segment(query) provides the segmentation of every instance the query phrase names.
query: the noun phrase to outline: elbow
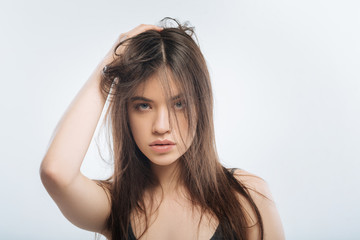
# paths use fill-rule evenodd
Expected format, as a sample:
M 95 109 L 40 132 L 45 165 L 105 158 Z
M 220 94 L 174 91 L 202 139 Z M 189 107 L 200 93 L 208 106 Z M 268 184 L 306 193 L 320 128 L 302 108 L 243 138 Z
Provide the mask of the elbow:
M 45 160 L 44 159 L 40 167 L 39 172 L 41 181 L 44 186 L 48 191 L 51 189 L 52 189 L 58 185 L 59 185 L 60 180 L 58 176 L 58 172 L 57 174 L 56 171 L 48 165 L 47 165 Z
M 54 189 L 60 188 L 68 186 L 71 182 L 70 178 L 60 171 L 59 168 L 48 163 L 46 159 L 44 159 L 41 164 L 39 170 L 41 181 L 44 186 L 48 191 Z

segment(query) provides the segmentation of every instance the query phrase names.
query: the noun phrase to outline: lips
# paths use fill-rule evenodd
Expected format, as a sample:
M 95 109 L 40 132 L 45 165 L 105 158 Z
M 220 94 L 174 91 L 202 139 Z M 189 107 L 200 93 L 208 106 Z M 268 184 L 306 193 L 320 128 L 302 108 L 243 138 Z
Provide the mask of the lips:
M 165 153 L 170 151 L 174 148 L 175 144 L 175 143 L 169 140 L 156 140 L 149 145 L 152 150 L 158 153 Z
M 151 143 L 150 142 L 150 146 L 156 146 L 171 145 L 175 145 L 175 143 L 169 140 L 165 139 L 166 140 L 157 140 Z

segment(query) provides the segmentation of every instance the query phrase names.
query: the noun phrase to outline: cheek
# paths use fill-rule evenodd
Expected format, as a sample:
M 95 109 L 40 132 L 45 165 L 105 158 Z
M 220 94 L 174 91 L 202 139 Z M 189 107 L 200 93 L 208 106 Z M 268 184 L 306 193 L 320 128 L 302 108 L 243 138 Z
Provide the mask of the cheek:
M 129 116 L 130 129 L 136 143 L 139 147 L 142 145 L 147 144 L 148 140 L 149 132 L 151 130 L 151 126 L 149 126 L 149 121 L 147 121 L 142 118 L 137 116 L 133 117 Z
M 187 146 L 183 146 L 187 148 L 190 146 L 190 145 L 194 136 L 194 133 L 189 133 L 189 127 L 187 119 L 186 120 L 185 116 L 179 116 L 178 119 L 178 126 L 175 122 L 175 126 L 177 126 L 177 137 L 179 141 L 180 141 Z
M 192 107 L 191 111 L 192 112 L 187 115 L 184 113 L 179 114 L 178 117 L 178 128 L 179 126 L 178 132 L 177 130 L 179 136 L 182 137 L 188 148 L 190 146 L 194 138 L 196 133 L 197 117 L 196 111 L 195 107 Z M 190 129 L 189 123 L 188 121 L 188 117 L 192 117 L 191 121 L 191 124 L 194 124 L 193 129 Z
M 139 137 L 142 130 L 141 129 L 141 124 L 139 124 L 139 121 L 135 118 L 130 115 L 129 117 L 130 129 L 136 143 L 139 145 L 139 140 L 142 140 Z
M 189 135 L 188 132 L 189 132 L 188 125 L 186 119 L 182 119 L 179 124 L 181 136 L 182 137 L 185 139 L 187 139 L 188 135 Z

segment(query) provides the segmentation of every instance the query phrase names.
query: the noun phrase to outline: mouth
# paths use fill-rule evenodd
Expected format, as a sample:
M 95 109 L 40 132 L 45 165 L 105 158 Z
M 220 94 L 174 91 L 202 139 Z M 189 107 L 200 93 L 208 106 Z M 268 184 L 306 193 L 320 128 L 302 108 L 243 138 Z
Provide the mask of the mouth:
M 164 153 L 168 152 L 173 149 L 173 148 L 176 144 L 173 142 L 169 140 L 157 140 L 153 142 L 149 145 L 151 148 L 151 149 L 158 153 Z
M 165 139 L 166 140 L 157 140 L 149 144 L 151 146 L 164 146 L 175 145 L 175 143 L 169 140 Z
M 150 146 L 152 150 L 158 153 L 165 153 L 171 151 L 174 147 L 176 145 L 168 144 L 165 144 L 161 145 L 154 145 Z
M 161 146 L 172 145 L 176 145 L 174 144 L 152 144 L 149 146 Z

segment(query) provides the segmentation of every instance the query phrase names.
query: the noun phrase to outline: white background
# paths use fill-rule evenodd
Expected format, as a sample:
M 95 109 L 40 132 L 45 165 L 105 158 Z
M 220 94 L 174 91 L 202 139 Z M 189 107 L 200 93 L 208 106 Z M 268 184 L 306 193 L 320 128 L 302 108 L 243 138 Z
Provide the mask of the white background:
M 242 168 L 263 177 L 269 184 L 281 215 L 287 239 L 359 239 L 360 195 L 359 191 L 360 129 L 360 3 L 356 1 L 309 0 L 287 1 L 274 0 L 176 1 L 172 0 L 134 1 L 0 1 L 0 88 L 1 120 L 0 129 L 0 190 L 0 239 L 75 239 L 94 239 L 94 234 L 75 227 L 65 219 L 42 185 L 38 173 L 40 164 L 55 126 L 78 91 L 119 34 L 125 32 L 142 23 L 156 24 L 164 17 L 169 16 L 184 21 L 188 20 L 195 26 L 201 48 L 207 60 L 213 83 L 215 98 L 215 122 L 218 151 L 224 166 Z M 82 172 L 92 178 L 105 178 L 107 170 L 93 142 L 83 163 Z

